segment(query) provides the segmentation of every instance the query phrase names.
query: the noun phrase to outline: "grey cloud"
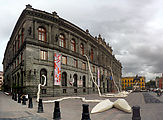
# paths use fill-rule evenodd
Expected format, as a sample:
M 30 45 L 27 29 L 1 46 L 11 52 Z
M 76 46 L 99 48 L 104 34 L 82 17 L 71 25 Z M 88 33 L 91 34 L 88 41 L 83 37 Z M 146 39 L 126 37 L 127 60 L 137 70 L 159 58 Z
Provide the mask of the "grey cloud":
M 31 4 L 34 8 L 47 11 L 47 12 L 51 12 L 56 11 L 60 17 L 62 17 L 80 27 L 84 30 L 88 28 L 93 37 L 101 33 L 105 40 L 112 46 L 115 55 L 118 60 L 120 60 L 123 66 L 123 76 L 128 75 L 133 75 L 138 74 L 145 75 L 149 79 L 153 79 L 158 73 L 163 71 L 163 52 L 162 54 L 163 48 L 162 49 L 163 39 L 163 28 L 155 29 L 162 23 L 158 23 L 159 19 L 163 20 L 162 12 L 161 0 L 122 0 L 101 0 L 99 3 L 99 0 L 90 1 L 86 0 L 81 0 L 77 1 L 73 0 L 65 1 L 67 0 L 61 1 L 52 1 L 48 2 L 38 1 L 31 0 Z M 10 36 L 16 21 L 18 18 L 21 12 L 24 8 L 25 3 L 21 1 L 18 5 L 15 11 L 9 13 L 12 18 L 8 18 L 9 15 L 1 14 L 0 16 L 4 16 L 4 20 L 3 20 L 1 25 L 2 29 L 0 31 L 1 36 L 0 41 L 2 40 L 9 41 L 5 39 Z M 14 8 L 7 0 L 9 5 L 8 8 Z M 3 7 L 6 11 L 7 8 Z M 10 11 L 12 9 L 7 9 Z

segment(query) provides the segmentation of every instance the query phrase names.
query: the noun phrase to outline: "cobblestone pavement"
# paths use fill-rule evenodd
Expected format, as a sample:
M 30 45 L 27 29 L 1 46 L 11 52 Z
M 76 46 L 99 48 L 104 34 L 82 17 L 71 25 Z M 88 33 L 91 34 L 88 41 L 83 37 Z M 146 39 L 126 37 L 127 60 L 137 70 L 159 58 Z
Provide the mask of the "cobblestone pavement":
M 33 102 L 34 108 L 30 109 L 27 106 L 29 105 L 22 105 L 11 99 L 11 96 L 7 96 L 2 93 L 0 93 L 0 120 L 3 118 L 5 120 L 11 120 L 10 118 L 12 118 L 12 120 L 46 120 L 51 120 L 53 116 L 54 108 L 54 103 L 43 104 L 44 109 L 44 113 L 37 113 L 37 107 L 36 98 L 33 99 Z M 144 101 L 144 97 L 143 93 L 138 92 L 136 93 L 131 93 L 126 99 L 131 107 L 136 105 L 140 106 L 141 110 L 141 112 L 140 110 L 142 120 L 163 120 L 163 103 L 147 103 Z M 60 104 L 61 116 L 62 120 L 81 120 L 82 112 L 82 104 L 89 104 L 89 109 L 91 112 L 92 108 L 98 103 L 84 103 L 80 101 L 82 100 L 76 99 L 68 99 L 70 100 L 65 100 L 60 102 Z M 131 120 L 132 118 L 132 114 L 129 114 L 119 110 L 115 108 L 113 108 L 109 110 L 101 113 L 94 114 L 90 114 L 90 116 L 91 120 Z M 144 93 L 147 94 L 148 98 L 154 99 L 158 99 L 159 101 L 163 101 L 163 96 L 158 97 L 157 98 L 156 93 L 152 93 L 151 92 L 147 93 Z M 88 95 L 81 95 L 79 96 L 86 97 L 86 99 L 104 99 L 106 98 L 101 98 L 96 94 L 92 94 Z M 47 100 L 52 99 L 50 100 L 56 99 L 62 97 L 44 97 L 43 100 Z M 110 98 L 110 100 L 114 102 L 117 98 Z

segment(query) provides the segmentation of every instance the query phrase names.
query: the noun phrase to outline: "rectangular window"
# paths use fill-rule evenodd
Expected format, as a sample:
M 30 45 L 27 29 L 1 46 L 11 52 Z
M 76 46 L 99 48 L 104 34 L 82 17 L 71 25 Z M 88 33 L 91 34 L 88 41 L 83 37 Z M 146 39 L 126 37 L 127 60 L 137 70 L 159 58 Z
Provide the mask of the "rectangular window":
M 21 63 L 23 60 L 23 53 L 21 53 Z
M 12 48 L 13 52 L 13 55 L 15 55 L 15 45 L 13 43 L 13 50 Z
M 48 60 L 48 52 L 43 50 L 41 50 L 40 53 L 40 58 L 43 60 Z
M 74 61 L 74 67 L 78 68 L 76 67 L 78 67 L 78 62 L 75 58 Z
M 39 33 L 39 40 L 43 41 L 42 40 L 42 35 L 40 31 Z
M 62 56 L 62 64 L 65 64 L 66 66 L 67 62 L 67 57 L 66 56 Z
M 42 41 L 46 42 L 46 30 L 44 28 L 40 27 L 39 26 L 38 33 L 38 39 Z
M 18 51 L 20 47 L 20 35 L 18 35 Z
M 17 65 L 19 65 L 19 56 L 17 59 Z
M 90 55 L 91 61 L 93 61 L 94 56 L 94 52 L 92 48 L 91 51 L 91 57 Z
M 66 48 L 66 43 L 64 35 L 60 34 L 59 37 L 59 46 Z
M 72 38 L 71 43 L 70 49 L 75 52 L 76 52 L 76 43 L 74 39 L 73 40 Z
M 83 61 L 82 65 L 82 69 L 85 70 L 86 70 L 86 65 Z
M 14 63 L 14 68 L 16 68 L 16 59 Z
M 81 42 L 80 47 L 80 54 L 83 55 L 84 55 L 84 46 Z
M 92 72 L 95 72 L 95 66 L 92 67 Z
M 21 35 L 21 41 L 23 45 L 24 39 L 24 28 L 22 28 Z
M 15 54 L 17 50 L 16 47 L 17 42 L 15 40 Z
M 63 93 L 66 93 L 66 89 L 63 89 Z
M 47 94 L 46 89 L 42 89 L 41 93 L 42 91 L 42 94 L 46 94 L 46 92 Z

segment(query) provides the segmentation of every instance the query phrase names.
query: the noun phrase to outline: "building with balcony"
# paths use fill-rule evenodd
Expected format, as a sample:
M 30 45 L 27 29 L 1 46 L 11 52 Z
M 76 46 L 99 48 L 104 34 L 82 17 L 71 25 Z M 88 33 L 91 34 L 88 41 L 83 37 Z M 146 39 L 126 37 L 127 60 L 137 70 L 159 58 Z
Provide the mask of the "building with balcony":
M 6 48 L 3 61 L 4 75 L 4 82 L 5 86 L 8 86 L 6 91 L 11 91 L 28 94 L 36 97 L 37 89 L 37 85 L 44 82 L 41 75 L 45 75 L 47 79 L 45 87 L 42 87 L 41 92 L 41 96 L 57 96 L 64 95 L 85 94 L 96 93 L 97 89 L 93 83 L 89 72 L 87 60 L 85 55 L 89 57 L 91 69 L 93 73 L 93 79 L 97 82 L 100 87 L 101 92 L 109 92 L 116 91 L 115 87 L 112 80 L 110 80 L 111 72 L 111 68 L 113 72 L 114 79 L 118 84 L 121 77 L 121 71 L 122 67 L 121 64 L 115 57 L 112 53 L 112 48 L 105 41 L 100 34 L 98 37 L 94 37 L 90 34 L 88 30 L 85 31 L 75 25 L 64 19 L 58 16 L 57 12 L 50 13 L 32 8 L 32 5 L 26 5 L 26 8 L 24 9 L 17 22 L 9 40 Z

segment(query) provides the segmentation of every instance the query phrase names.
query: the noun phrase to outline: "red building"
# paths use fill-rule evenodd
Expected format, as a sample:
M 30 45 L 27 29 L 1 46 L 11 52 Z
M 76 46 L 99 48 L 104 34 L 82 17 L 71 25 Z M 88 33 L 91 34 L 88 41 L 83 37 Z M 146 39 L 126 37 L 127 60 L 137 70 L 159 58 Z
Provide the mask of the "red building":
M 162 89 L 163 89 L 163 77 L 160 77 L 159 82 L 159 88 Z
M 163 73 L 161 77 L 156 77 L 155 82 L 156 80 L 156 87 L 162 89 L 163 89 Z

